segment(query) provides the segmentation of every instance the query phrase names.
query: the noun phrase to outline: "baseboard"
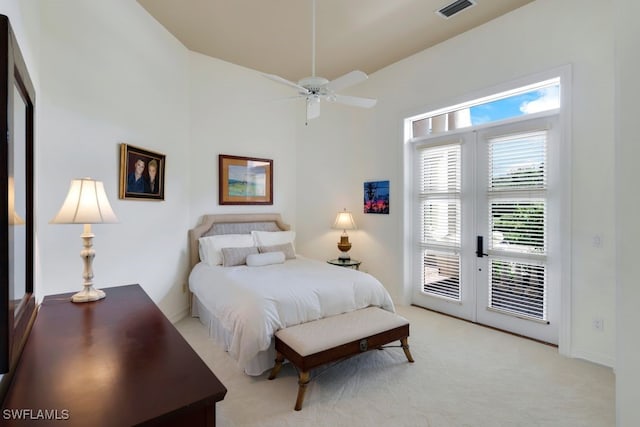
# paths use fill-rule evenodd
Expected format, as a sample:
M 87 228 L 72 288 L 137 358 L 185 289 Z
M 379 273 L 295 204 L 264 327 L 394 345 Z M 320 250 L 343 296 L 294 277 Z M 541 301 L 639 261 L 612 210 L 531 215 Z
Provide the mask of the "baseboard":
M 615 369 L 615 358 L 611 356 L 592 352 L 579 349 L 573 349 L 570 357 L 576 358 L 583 359 L 590 362 L 605 366 L 610 368 Z
M 187 306 L 178 312 L 170 316 L 167 316 L 168 320 L 173 324 L 177 323 L 178 322 L 184 318 L 189 314 L 189 309 Z

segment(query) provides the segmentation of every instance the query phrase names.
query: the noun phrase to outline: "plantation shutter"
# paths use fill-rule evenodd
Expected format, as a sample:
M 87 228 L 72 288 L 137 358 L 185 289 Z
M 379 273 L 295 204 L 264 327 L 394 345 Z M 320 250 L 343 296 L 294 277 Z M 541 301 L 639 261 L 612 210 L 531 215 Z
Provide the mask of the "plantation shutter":
M 489 166 L 488 189 L 489 228 L 491 235 L 489 242 L 489 308 L 521 317 L 547 321 L 546 263 L 547 247 L 546 229 L 547 181 L 547 131 L 538 131 L 494 138 L 488 141 Z
M 460 301 L 460 253 L 461 231 L 461 148 L 460 143 L 452 143 L 443 145 L 420 148 L 420 189 L 421 217 L 422 277 L 422 291 L 428 294 Z

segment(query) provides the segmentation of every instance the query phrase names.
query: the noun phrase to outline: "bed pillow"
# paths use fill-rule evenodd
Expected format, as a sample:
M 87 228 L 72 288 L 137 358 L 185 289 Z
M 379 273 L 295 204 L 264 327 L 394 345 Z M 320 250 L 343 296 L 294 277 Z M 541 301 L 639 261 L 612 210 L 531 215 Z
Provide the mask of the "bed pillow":
M 260 231 L 255 230 L 251 232 L 254 239 L 256 246 L 268 246 L 279 245 L 289 243 L 294 244 L 295 236 L 295 231 L 280 231 L 276 232 Z
M 258 266 L 263 266 L 275 264 L 280 264 L 285 262 L 285 254 L 282 252 L 268 252 L 264 253 L 249 254 L 246 258 L 246 262 L 247 266 L 253 267 Z
M 227 267 L 247 264 L 246 263 L 247 257 L 252 254 L 258 255 L 258 248 L 254 246 L 249 247 L 239 247 L 223 248 L 221 249 L 222 257 L 222 266 Z
M 295 259 L 296 257 L 295 251 L 293 245 L 290 243 L 283 244 L 267 246 L 259 246 L 258 249 L 261 254 L 263 253 L 282 252 L 286 259 Z
M 253 238 L 251 234 L 229 234 L 225 235 L 220 235 L 208 236 L 199 238 L 199 246 L 200 260 L 211 266 L 222 265 L 222 248 L 227 248 L 248 247 L 255 246 Z

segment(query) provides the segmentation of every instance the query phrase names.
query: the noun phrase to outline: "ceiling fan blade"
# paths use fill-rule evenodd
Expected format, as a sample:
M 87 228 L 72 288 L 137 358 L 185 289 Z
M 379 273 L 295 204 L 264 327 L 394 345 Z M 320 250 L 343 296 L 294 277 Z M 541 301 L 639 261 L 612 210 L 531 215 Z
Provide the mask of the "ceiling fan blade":
M 306 101 L 306 110 L 307 120 L 310 120 L 319 117 L 320 113 L 320 98 L 317 96 L 309 96 Z
M 263 74 L 265 73 L 261 74 L 265 77 L 278 83 L 286 85 L 298 90 L 300 94 L 305 94 L 303 95 L 309 94 L 309 90 L 295 83 L 276 75 L 270 74 Z
M 347 105 L 365 108 L 371 108 L 376 105 L 377 101 L 376 99 L 367 98 L 351 96 L 339 95 L 335 94 L 331 99 L 335 102 Z
M 356 84 L 360 83 L 364 81 L 368 78 L 367 74 L 359 70 L 355 70 L 348 73 L 333 80 L 326 84 L 326 88 L 330 91 L 336 92 Z

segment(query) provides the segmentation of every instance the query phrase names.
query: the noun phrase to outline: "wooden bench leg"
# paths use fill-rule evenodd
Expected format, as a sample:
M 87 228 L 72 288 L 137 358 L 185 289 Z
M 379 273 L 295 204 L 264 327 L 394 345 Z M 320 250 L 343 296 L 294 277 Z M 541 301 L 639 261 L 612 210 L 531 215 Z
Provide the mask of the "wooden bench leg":
M 401 338 L 401 345 L 406 356 L 409 362 L 413 364 L 414 360 L 410 352 L 408 342 L 408 337 L 403 337 L 405 338 Z
M 268 378 L 269 380 L 273 380 L 281 370 L 284 360 L 284 356 L 282 353 L 278 352 L 277 353 L 275 361 L 275 364 L 271 371 L 271 372 Z
M 298 393 L 296 403 L 294 408 L 296 411 L 300 411 L 302 406 L 307 386 L 310 380 L 310 371 L 301 371 L 299 374 L 299 382 L 298 380 L 299 386 Z

